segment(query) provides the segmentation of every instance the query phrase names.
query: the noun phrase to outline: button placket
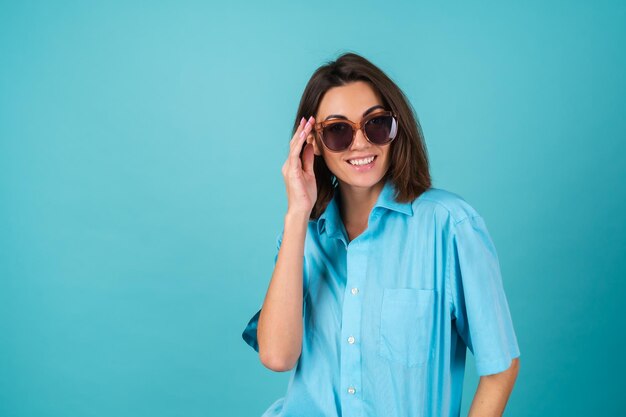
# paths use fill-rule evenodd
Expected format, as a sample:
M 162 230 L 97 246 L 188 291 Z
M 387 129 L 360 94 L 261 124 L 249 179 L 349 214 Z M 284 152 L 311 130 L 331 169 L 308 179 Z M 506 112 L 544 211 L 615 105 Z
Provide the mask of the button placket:
M 361 337 L 362 303 L 359 287 L 366 281 L 368 246 L 367 236 L 363 235 L 349 245 L 346 251 L 346 282 L 344 292 L 344 298 L 341 333 L 341 337 L 344 342 L 341 345 L 341 384 L 344 388 L 343 408 L 345 417 L 349 417 L 361 415 L 361 404 L 357 401 L 361 396 L 358 391 L 362 381 L 362 369 L 361 361 L 362 357 L 361 344 L 356 342 Z

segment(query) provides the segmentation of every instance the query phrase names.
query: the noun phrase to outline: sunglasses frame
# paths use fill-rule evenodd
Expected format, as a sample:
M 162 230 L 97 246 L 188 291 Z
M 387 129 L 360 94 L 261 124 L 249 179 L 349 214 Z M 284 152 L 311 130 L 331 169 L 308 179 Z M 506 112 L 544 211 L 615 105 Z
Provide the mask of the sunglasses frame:
M 398 127 L 398 119 L 397 114 L 392 111 L 383 111 L 366 115 L 361 121 L 356 123 L 346 119 L 333 119 L 314 124 L 314 129 L 325 148 L 332 152 L 343 152 L 352 146 L 358 130 L 362 130 L 363 135 L 369 143 L 378 146 L 384 146 L 390 144 L 397 136 L 397 134 L 387 142 L 383 144 L 374 143 L 370 140 L 365 131 L 364 128 L 368 121 L 374 118 L 382 116 L 391 116 L 395 121 Z M 345 123 L 351 126 L 353 135 L 352 134 L 352 139 L 348 146 L 340 150 L 334 150 L 328 147 L 324 141 L 323 136 L 323 129 L 328 126 L 332 125 L 338 123 Z

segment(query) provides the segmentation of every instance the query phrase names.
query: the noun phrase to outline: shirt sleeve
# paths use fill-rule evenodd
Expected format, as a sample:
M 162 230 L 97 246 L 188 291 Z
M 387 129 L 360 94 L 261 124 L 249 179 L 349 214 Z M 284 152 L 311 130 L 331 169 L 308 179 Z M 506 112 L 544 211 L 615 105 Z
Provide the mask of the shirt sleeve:
M 477 372 L 480 376 L 498 373 L 508 369 L 513 358 L 519 357 L 520 353 L 503 285 L 497 253 L 482 216 L 474 215 L 459 222 L 452 228 L 451 241 L 451 256 L 450 281 L 452 305 L 452 316 L 456 321 L 456 330 L 474 356 Z
M 246 343 L 254 349 L 258 354 L 259 350 L 258 345 L 257 332 L 258 322 L 262 307 L 262 304 L 256 313 L 252 317 L 248 322 L 242 334 L 242 337 Z M 278 254 L 282 241 L 284 230 L 279 233 L 276 239 L 277 244 L 276 253 L 274 260 L 274 265 L 276 265 Z M 303 259 L 303 270 L 305 287 L 304 292 L 306 292 L 306 281 L 307 271 L 306 256 Z M 303 309 L 303 316 L 304 314 L 304 307 Z

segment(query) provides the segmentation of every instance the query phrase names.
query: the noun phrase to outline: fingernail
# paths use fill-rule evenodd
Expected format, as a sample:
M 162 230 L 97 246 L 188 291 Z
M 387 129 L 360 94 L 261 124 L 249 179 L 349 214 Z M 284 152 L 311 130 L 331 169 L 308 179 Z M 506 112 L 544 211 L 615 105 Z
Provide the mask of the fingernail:
M 313 120 L 313 116 L 309 116 L 311 117 L 307 120 L 310 122 Z
M 300 126 L 301 125 L 304 123 L 305 119 L 303 116 L 300 122 Z

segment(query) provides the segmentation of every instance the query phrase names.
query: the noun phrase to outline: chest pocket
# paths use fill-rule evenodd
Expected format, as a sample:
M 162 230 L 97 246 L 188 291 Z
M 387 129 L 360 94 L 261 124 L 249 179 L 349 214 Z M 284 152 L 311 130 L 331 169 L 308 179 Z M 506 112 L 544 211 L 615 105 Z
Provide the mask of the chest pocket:
M 434 326 L 435 290 L 431 289 L 396 288 L 385 288 L 383 292 L 380 321 L 380 334 L 379 355 L 393 362 L 409 366 L 416 366 L 426 363 L 432 356 L 431 348 Z

